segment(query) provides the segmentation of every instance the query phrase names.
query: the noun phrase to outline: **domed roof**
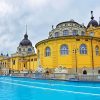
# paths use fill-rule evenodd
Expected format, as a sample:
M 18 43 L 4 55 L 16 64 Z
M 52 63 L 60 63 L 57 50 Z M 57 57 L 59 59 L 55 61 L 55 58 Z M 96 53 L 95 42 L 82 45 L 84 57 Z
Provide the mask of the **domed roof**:
M 71 23 L 75 23 L 79 25 L 80 25 L 80 24 L 76 22 L 72 19 L 71 20 L 63 22 L 62 22 L 58 24 L 57 24 L 56 28 L 57 27 L 62 24 Z
M 88 24 L 87 27 L 90 27 L 91 25 L 95 27 L 99 26 L 98 25 L 98 23 L 95 19 L 94 21 L 93 12 L 94 11 L 91 11 L 91 20 Z
M 27 32 L 24 36 L 24 38 L 20 43 L 19 45 L 22 46 L 32 46 L 32 44 L 30 40 L 28 38 Z
M 87 28 L 88 27 L 92 26 L 91 25 L 95 27 L 99 26 L 98 25 L 98 22 L 96 20 L 92 19 L 88 24 Z

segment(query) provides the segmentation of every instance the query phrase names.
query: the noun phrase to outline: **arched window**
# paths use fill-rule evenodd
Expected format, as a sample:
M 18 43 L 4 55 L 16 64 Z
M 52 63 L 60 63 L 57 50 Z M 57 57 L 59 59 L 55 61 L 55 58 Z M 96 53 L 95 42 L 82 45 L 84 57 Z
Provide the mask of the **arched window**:
M 15 60 L 13 60 L 13 65 L 15 65 Z
M 4 66 L 4 61 L 3 63 L 3 68 Z
M 82 30 L 81 35 L 84 36 L 85 34 L 84 30 L 83 32 Z
M 24 63 L 24 69 L 26 67 Z
M 80 54 L 87 54 L 87 48 L 85 44 L 81 44 L 80 49 Z
M 90 32 L 90 34 L 89 32 L 90 36 L 94 36 L 94 32 Z
M 5 68 L 6 66 L 6 61 L 5 63 Z
M 95 48 L 95 52 L 98 57 L 99 54 L 99 47 L 97 45 Z
M 25 53 L 25 48 L 23 50 Z
M 55 35 L 55 37 L 58 37 L 59 36 L 59 32 L 56 32 Z
M 85 69 L 83 72 L 84 75 L 87 75 L 87 71 Z
M 19 48 L 19 52 L 21 52 L 21 48 Z
M 72 34 L 75 36 L 76 35 L 78 35 L 78 31 L 77 30 L 73 30 Z
M 32 49 L 30 48 L 28 48 L 28 52 L 32 52 Z
M 68 30 L 64 30 L 63 32 L 63 36 L 68 36 L 69 32 Z
M 45 50 L 45 56 L 50 56 L 51 54 L 50 46 L 49 48 L 48 46 Z
M 60 50 L 60 54 L 63 55 L 67 55 L 68 53 L 68 46 L 64 44 L 64 45 L 61 46 Z

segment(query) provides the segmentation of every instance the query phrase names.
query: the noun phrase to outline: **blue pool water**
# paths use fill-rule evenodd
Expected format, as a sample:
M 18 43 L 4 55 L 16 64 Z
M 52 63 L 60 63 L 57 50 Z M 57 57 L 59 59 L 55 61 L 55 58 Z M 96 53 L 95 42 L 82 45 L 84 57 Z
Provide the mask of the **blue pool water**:
M 100 83 L 88 82 L 70 82 L 49 80 L 37 80 L 25 78 L 18 78 L 4 77 L 0 77 L 0 100 L 100 100 Z

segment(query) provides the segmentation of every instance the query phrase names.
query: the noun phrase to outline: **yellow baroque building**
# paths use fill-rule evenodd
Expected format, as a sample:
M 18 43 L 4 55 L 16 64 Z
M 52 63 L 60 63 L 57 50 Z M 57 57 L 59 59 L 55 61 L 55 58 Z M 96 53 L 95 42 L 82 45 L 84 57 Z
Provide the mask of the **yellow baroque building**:
M 17 52 L 11 55 L 11 56 L 10 58 L 7 54 L 6 56 L 2 54 L 1 53 L 0 60 L 0 65 L 1 73 L 10 73 L 8 72 L 12 73 L 15 73 L 24 72 L 22 71 L 26 72 L 30 72 L 30 73 L 36 70 L 37 64 L 37 54 L 35 52 L 34 47 L 33 47 L 31 42 L 28 38 L 27 32 L 24 36 L 24 39 L 20 42 L 18 47 L 17 48 Z
M 68 21 L 59 23 L 55 28 L 52 25 L 52 29 L 49 33 L 48 39 L 43 40 L 39 42 L 35 45 L 37 53 L 35 53 L 34 48 L 32 45 L 31 41 L 28 38 L 27 32 L 24 36 L 24 38 L 20 43 L 15 54 L 12 54 L 11 57 L 5 56 L 2 55 L 1 53 L 0 60 L 1 71 L 7 69 L 10 71 L 17 72 L 25 71 L 32 72 L 40 71 L 38 72 L 44 72 L 49 71 L 53 73 L 59 73 L 76 74 L 83 75 L 81 74 L 86 74 L 90 75 L 93 74 L 97 75 L 100 74 L 100 20 L 99 23 L 95 20 L 94 21 L 93 13 L 91 10 L 91 19 L 86 28 L 83 24 L 80 24 L 76 22 L 73 20 Z

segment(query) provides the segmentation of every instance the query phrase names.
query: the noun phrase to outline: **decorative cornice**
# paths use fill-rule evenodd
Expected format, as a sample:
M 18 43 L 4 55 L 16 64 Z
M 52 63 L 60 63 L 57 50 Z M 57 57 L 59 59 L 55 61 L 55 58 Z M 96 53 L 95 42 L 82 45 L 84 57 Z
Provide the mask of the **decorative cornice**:
M 51 41 L 59 40 L 70 39 L 90 39 L 91 41 L 91 39 L 100 41 L 100 38 L 98 37 L 85 36 L 61 36 L 59 37 L 46 39 L 39 42 L 34 46 L 37 48 L 37 46 L 43 43 L 45 43 Z

